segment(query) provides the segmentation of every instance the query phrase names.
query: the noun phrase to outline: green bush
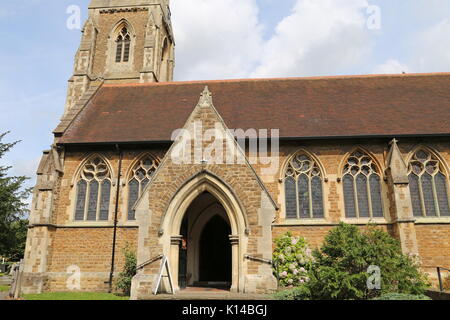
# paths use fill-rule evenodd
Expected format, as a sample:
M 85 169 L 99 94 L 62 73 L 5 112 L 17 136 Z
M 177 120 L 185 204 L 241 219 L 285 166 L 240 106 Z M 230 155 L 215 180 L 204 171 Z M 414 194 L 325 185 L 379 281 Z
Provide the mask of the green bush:
M 315 299 L 372 299 L 387 293 L 393 292 L 416 295 L 422 295 L 429 285 L 425 274 L 421 272 L 418 265 L 413 257 L 403 254 L 399 242 L 388 234 L 372 225 L 368 226 L 363 233 L 358 227 L 342 223 L 328 233 L 320 250 L 314 250 L 314 256 L 316 261 L 310 273 L 310 281 L 308 286 Z M 370 276 L 368 272 L 369 265 L 379 267 L 381 278 L 381 289 L 369 289 L 367 283 Z
M 122 272 L 120 273 L 116 282 L 116 288 L 122 291 L 125 295 L 129 296 L 130 295 L 132 279 L 136 273 L 137 261 L 135 253 L 131 248 L 127 245 L 124 249 L 125 264 Z
M 311 292 L 310 292 L 308 287 L 304 285 L 301 285 L 301 286 L 277 292 L 273 297 L 277 300 L 310 300 L 311 298 Z
M 432 300 L 432 299 L 425 295 L 415 295 L 409 294 L 393 293 L 389 293 L 373 299 L 374 300 Z
M 311 266 L 313 257 L 312 258 L 312 253 L 304 239 L 299 237 L 295 237 L 289 232 L 276 239 L 275 240 L 276 248 L 273 254 L 274 270 L 274 274 L 279 280 L 279 284 L 284 287 L 295 287 L 303 284 L 309 281 L 308 270 Z
M 345 300 L 352 299 L 365 300 L 380 297 L 422 297 L 429 285 L 426 275 L 421 271 L 415 258 L 402 253 L 399 242 L 387 233 L 371 225 L 361 232 L 358 227 L 342 223 L 327 234 L 321 248 L 314 251 L 312 257 L 304 238 L 295 238 L 289 233 L 275 240 L 276 248 L 274 254 L 274 263 L 279 266 L 280 285 L 293 289 L 277 293 L 274 297 L 281 300 Z M 376 284 L 373 277 L 375 273 L 369 272 L 369 267 L 379 268 L 379 288 L 369 288 L 369 284 Z M 301 266 L 303 272 L 298 272 Z

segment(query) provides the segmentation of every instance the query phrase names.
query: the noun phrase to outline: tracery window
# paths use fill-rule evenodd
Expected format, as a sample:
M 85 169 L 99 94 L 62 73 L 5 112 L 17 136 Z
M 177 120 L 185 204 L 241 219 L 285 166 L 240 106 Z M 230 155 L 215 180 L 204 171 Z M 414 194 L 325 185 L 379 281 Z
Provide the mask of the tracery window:
M 376 166 L 372 158 L 362 151 L 356 151 L 349 156 L 343 170 L 343 187 L 346 218 L 383 218 L 383 209 L 381 193 L 381 179 Z
M 285 193 L 286 215 L 286 219 L 301 219 L 324 218 L 323 191 L 323 180 L 322 173 L 317 163 L 307 155 L 303 153 L 299 153 L 291 160 L 286 170 L 284 181 Z
M 75 212 L 75 221 L 107 221 L 109 218 L 109 209 L 111 189 L 111 175 L 107 165 L 103 159 L 99 157 L 96 157 L 86 162 L 81 171 L 77 184 L 77 193 Z
M 448 177 L 444 173 L 441 162 L 430 152 L 424 149 L 420 149 L 413 154 L 409 164 L 409 184 L 414 216 L 419 217 L 449 217 L 450 213 Z
M 119 33 L 116 40 L 116 61 L 117 63 L 122 62 L 128 62 L 129 60 L 130 54 L 131 36 L 127 28 L 128 27 L 123 27 Z
M 135 212 L 133 208 L 139 198 L 159 165 L 159 161 L 149 156 L 146 156 L 139 161 L 132 169 L 128 184 L 128 220 L 135 220 Z

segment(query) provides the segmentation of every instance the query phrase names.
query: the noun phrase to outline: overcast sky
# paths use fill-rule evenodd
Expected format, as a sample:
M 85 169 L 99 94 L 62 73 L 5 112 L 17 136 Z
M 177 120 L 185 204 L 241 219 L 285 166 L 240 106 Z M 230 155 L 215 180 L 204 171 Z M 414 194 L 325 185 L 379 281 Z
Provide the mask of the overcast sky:
M 355 74 L 418 72 L 450 72 L 450 0 L 171 0 L 172 18 L 176 42 L 176 80 L 306 76 Z M 13 174 L 33 177 L 29 184 L 34 185 L 35 171 L 43 150 L 48 148 L 53 140 L 51 132 L 57 125 L 64 108 L 67 82 L 72 72 L 73 58 L 80 41 L 80 31 L 67 29 L 66 24 L 69 15 L 65 12 L 70 5 L 79 5 L 82 11 L 82 21 L 86 19 L 89 0 L 3 0 L 0 9 L 0 109 L 0 132 L 12 131 L 4 141 L 23 140 L 20 144 L 0 162 L 14 166 Z

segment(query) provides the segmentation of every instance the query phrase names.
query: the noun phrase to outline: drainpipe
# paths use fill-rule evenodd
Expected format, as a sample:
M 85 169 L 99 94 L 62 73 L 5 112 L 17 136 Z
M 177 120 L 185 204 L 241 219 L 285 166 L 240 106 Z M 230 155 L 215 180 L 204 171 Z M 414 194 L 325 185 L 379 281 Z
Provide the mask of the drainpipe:
M 117 180 L 116 197 L 115 205 L 114 220 L 114 227 L 113 236 L 112 251 L 111 268 L 109 278 L 108 285 L 109 283 L 109 288 L 108 292 L 111 293 L 112 291 L 113 280 L 113 276 L 115 265 L 116 238 L 117 236 L 117 227 L 118 219 L 117 221 L 118 211 L 119 202 L 120 188 L 120 183 L 121 175 L 122 161 L 123 155 L 121 150 L 120 149 L 118 144 L 116 144 L 116 149 L 119 155 L 119 160 Z

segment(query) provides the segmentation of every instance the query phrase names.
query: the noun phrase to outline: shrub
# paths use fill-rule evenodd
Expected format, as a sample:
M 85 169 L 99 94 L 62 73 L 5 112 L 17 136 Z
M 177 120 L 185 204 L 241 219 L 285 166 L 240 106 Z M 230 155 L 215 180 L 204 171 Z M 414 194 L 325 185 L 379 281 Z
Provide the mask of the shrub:
M 125 264 L 123 270 L 119 275 L 116 282 L 116 288 L 122 291 L 126 296 L 130 295 L 132 278 L 134 277 L 136 273 L 137 261 L 135 253 L 128 245 L 124 248 L 124 252 Z
M 388 234 L 372 225 L 368 226 L 366 231 L 361 232 L 358 227 L 342 223 L 328 233 L 320 250 L 314 250 L 314 256 L 316 261 L 311 269 L 309 287 L 314 299 L 371 299 L 392 292 L 416 295 L 422 295 L 429 285 L 425 275 L 421 272 L 414 258 L 402 253 L 399 242 Z M 381 290 L 368 289 L 367 281 L 370 275 L 368 271 L 369 266 L 376 266 L 380 268 L 381 276 Z
M 387 293 L 389 294 L 380 295 L 382 296 L 372 299 L 375 300 L 432 300 L 432 299 L 425 295 L 414 295 L 410 294 L 392 293 Z
M 449 291 L 450 291 L 450 272 L 448 272 L 448 274 L 445 280 L 444 279 L 443 287 L 444 285 L 444 290 Z
M 275 239 L 276 248 L 273 255 L 274 266 L 274 274 L 279 280 L 279 285 L 286 287 L 293 287 L 298 286 L 309 281 L 308 270 L 311 266 L 312 262 L 312 252 L 308 247 L 305 239 L 299 237 L 295 237 L 289 232 Z
M 310 300 L 311 298 L 311 293 L 309 289 L 306 285 L 301 285 L 301 286 L 294 288 L 277 292 L 274 296 L 275 300 Z

